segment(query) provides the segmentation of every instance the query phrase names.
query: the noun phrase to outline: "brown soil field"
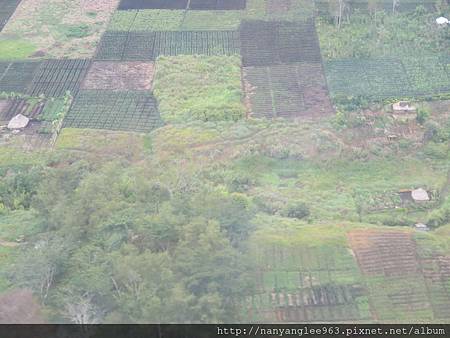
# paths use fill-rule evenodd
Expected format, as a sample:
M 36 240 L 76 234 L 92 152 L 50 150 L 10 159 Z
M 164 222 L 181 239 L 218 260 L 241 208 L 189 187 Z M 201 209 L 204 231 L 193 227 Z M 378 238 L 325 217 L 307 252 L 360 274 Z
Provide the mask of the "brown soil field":
M 150 62 L 109 62 L 97 61 L 92 64 L 82 86 L 83 89 L 96 89 L 119 90 L 151 90 L 154 71 L 154 63 Z
M 362 230 L 353 230 L 348 234 L 351 246 L 355 253 L 362 272 L 366 275 L 371 276 L 375 276 L 379 275 L 389 277 L 415 275 L 420 271 L 416 256 L 416 249 L 415 242 L 409 232 L 394 230 L 396 231 Z

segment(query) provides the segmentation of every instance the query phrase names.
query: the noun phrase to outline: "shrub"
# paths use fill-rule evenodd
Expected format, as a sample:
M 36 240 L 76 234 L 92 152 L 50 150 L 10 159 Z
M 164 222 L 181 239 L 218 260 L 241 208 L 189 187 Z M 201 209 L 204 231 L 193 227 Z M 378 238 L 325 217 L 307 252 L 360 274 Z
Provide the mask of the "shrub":
M 302 219 L 309 216 L 310 215 L 310 211 L 306 204 L 302 202 L 297 202 L 297 203 L 289 205 L 286 208 L 282 213 L 283 216 L 291 218 Z

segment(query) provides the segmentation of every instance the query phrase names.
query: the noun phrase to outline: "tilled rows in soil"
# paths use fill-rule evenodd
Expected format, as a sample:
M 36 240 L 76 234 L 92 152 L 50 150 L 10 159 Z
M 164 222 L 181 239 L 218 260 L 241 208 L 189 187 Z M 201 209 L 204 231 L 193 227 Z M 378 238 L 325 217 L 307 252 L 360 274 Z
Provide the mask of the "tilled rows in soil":
M 254 117 L 284 117 L 288 118 L 297 117 L 309 117 L 321 116 L 333 113 L 333 108 L 328 93 L 326 81 L 323 73 L 321 64 L 315 64 L 296 63 L 290 64 L 262 67 L 245 67 L 243 70 L 244 81 L 249 102 L 251 113 Z
M 298 62 L 317 63 L 322 63 L 319 43 L 314 22 L 310 20 L 302 22 L 265 21 L 255 20 L 246 21 L 241 22 L 240 32 L 242 60 L 243 66 L 270 66 L 274 65 Z
M 45 61 L 30 61 L 7 63 L 0 63 L 0 92 L 13 92 L 36 96 L 44 95 L 50 97 L 55 97 L 64 95 L 67 91 L 71 91 L 72 95 L 76 94 L 89 66 L 90 60 L 47 60 Z
M 118 9 L 121 10 L 146 9 L 173 9 L 206 10 L 242 10 L 246 8 L 246 0 L 172 0 L 121 0 Z
M 22 0 L 0 0 L 0 31 L 3 31 L 2 30 L 14 12 L 21 1 Z
M 142 132 L 147 132 L 159 126 L 161 122 L 155 99 L 151 93 L 144 91 L 140 92 L 136 91 L 129 91 L 117 92 L 105 90 L 81 90 L 75 98 L 73 103 L 64 121 L 64 127 L 100 129 L 118 130 Z
M 42 63 L 38 69 L 34 77 L 27 94 L 34 96 L 44 95 L 50 97 L 56 97 L 64 95 L 68 90 L 72 95 L 76 95 L 85 76 L 90 64 L 90 60 L 47 60 Z
M 193 55 L 197 54 L 210 55 L 232 55 L 239 54 L 240 50 L 239 39 L 239 33 L 235 31 L 161 31 L 157 32 L 106 32 L 103 36 L 98 47 L 96 56 L 96 60 L 144 60 L 151 61 L 162 55 L 176 56 L 177 55 Z
M 433 312 L 436 319 L 448 319 L 450 316 L 450 296 L 449 292 L 450 282 L 450 256 L 446 256 L 435 254 L 425 257 L 421 257 L 421 264 L 423 273 L 433 308 Z

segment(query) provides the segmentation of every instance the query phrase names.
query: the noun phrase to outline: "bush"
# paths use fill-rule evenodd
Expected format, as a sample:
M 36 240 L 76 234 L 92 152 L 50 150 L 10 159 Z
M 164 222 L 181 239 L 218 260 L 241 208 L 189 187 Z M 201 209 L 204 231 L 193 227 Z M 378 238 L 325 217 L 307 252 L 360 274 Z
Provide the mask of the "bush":
M 299 203 L 292 204 L 287 206 L 285 210 L 283 210 L 282 214 L 283 216 L 291 218 L 302 219 L 309 216 L 310 215 L 310 211 L 306 204 L 302 202 L 297 202 Z
M 421 124 L 422 125 L 426 122 L 430 115 L 430 113 L 428 109 L 424 108 L 419 108 L 417 111 L 416 119 L 417 123 Z

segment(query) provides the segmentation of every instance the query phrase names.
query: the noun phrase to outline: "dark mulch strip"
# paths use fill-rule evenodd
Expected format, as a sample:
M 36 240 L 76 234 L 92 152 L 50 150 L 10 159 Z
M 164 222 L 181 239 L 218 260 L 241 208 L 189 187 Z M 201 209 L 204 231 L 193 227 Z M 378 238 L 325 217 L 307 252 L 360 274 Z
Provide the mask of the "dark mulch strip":
M 121 10 L 146 9 L 186 9 L 188 5 L 188 0 L 121 0 L 118 9 Z
M 156 101 L 152 94 L 146 91 L 133 91 L 117 92 L 101 90 L 81 90 L 75 98 L 73 103 L 64 121 L 64 127 L 101 129 L 130 131 L 141 132 L 147 132 L 158 127 L 162 124 L 157 106 Z

